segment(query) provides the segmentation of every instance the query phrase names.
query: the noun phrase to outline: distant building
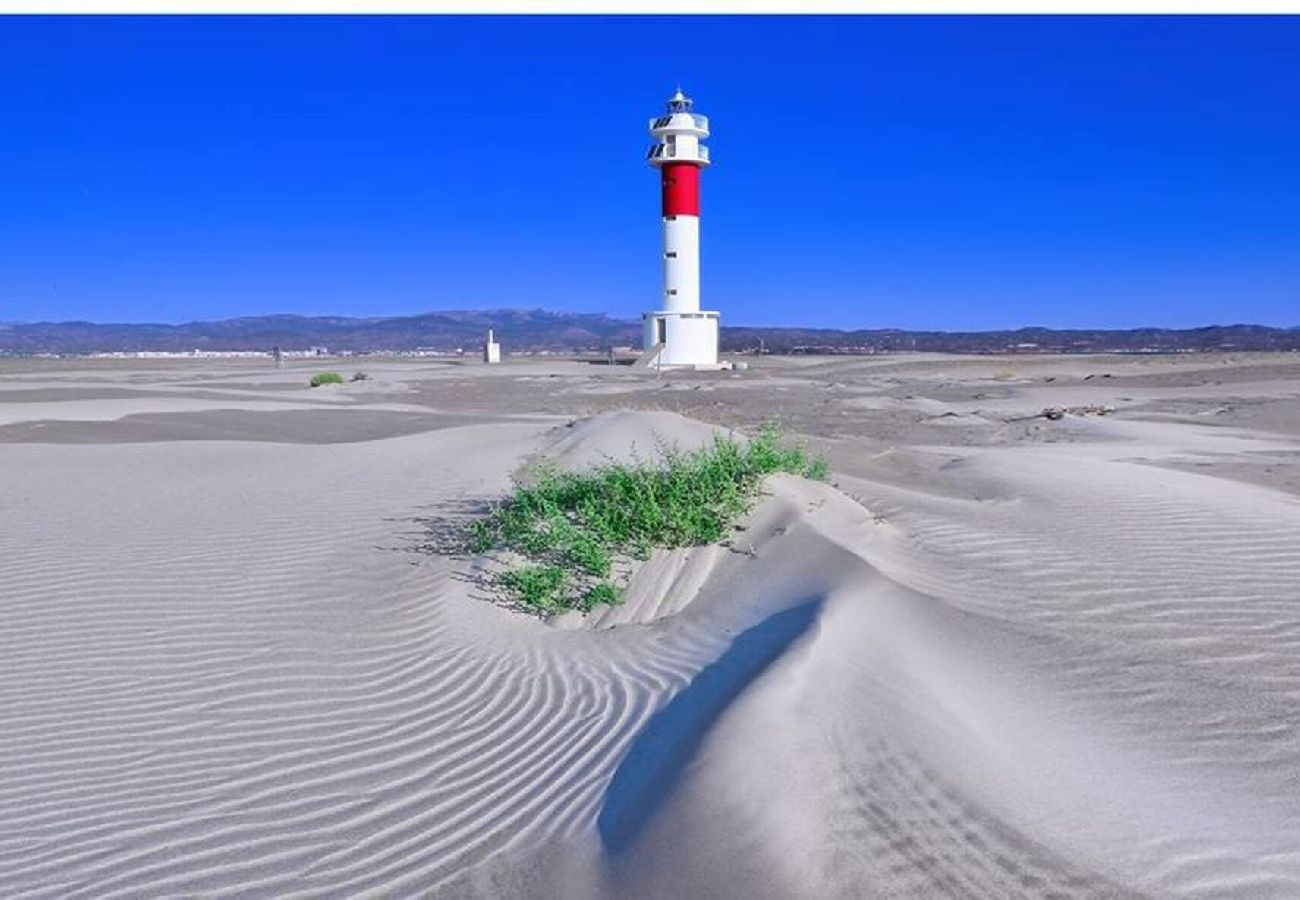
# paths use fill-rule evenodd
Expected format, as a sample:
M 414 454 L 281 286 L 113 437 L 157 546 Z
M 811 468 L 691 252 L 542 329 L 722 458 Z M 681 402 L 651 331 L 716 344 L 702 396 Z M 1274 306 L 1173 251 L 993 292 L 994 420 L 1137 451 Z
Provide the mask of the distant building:
M 494 331 L 489 328 L 483 348 L 483 359 L 486 364 L 495 364 L 500 362 L 501 354 L 500 344 L 494 340 Z

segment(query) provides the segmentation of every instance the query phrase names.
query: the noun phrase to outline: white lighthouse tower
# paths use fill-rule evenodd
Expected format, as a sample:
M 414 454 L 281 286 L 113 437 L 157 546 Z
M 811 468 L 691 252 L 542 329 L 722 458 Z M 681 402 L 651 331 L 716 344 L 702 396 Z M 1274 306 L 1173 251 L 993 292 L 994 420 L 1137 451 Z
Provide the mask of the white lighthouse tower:
M 650 121 L 649 130 L 655 141 L 647 155 L 648 163 L 661 171 L 664 283 L 661 309 L 643 314 L 643 339 L 648 364 L 661 368 L 718 368 L 718 312 L 700 310 L 699 218 L 699 172 L 710 164 L 709 151 L 701 142 L 709 136 L 708 118 L 693 111 L 693 101 L 679 89 L 668 101 L 666 113 Z

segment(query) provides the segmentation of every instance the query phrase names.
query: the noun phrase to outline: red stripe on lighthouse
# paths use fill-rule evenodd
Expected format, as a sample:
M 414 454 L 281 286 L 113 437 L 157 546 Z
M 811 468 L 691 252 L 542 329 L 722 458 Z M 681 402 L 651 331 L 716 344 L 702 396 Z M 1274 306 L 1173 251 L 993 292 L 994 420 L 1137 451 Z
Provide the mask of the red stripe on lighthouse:
M 661 166 L 662 204 L 663 216 L 690 215 L 699 217 L 699 167 L 690 163 L 668 163 Z

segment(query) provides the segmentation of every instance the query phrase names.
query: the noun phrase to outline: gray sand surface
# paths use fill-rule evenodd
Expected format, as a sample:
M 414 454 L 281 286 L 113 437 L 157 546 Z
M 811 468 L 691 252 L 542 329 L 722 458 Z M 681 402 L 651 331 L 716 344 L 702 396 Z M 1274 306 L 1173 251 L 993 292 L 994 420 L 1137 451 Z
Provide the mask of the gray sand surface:
M 1178 356 L 753 358 L 750 371 L 671 375 L 569 361 L 328 360 L 276 369 L 267 361 L 0 360 L 0 882 L 7 897 L 249 896 L 716 897 L 1300 897 L 1300 354 Z M 780 476 L 729 546 L 657 553 L 633 572 L 623 605 L 546 622 L 511 612 L 484 593 L 476 561 L 428 553 L 429 527 L 500 496 L 538 454 L 580 466 L 777 420 L 832 462 L 831 486 Z M 369 380 L 308 389 L 314 371 L 360 369 Z

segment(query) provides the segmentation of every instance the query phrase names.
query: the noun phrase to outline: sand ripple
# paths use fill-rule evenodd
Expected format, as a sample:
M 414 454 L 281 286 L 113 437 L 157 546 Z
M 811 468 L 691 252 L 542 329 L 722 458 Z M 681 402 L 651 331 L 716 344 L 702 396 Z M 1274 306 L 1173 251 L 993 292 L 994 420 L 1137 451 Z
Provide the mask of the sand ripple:
M 311 446 L 234 441 L 5 447 L 0 474 L 0 880 L 9 896 L 96 897 L 203 895 L 766 896 L 1110 896 L 1142 893 L 1277 896 L 1300 894 L 1299 740 L 1293 720 L 1300 696 L 1300 506 L 1282 494 L 1139 464 L 1095 444 L 973 451 L 952 457 L 944 492 L 882 479 L 844 477 L 845 494 L 782 477 L 746 529 L 754 551 L 667 555 L 645 568 L 627 609 L 576 628 L 551 627 L 482 601 L 455 562 L 414 553 L 418 515 L 500 490 L 524 454 L 549 443 L 576 461 L 666 426 L 703 440 L 710 430 L 663 416 L 621 415 L 556 436 L 538 422 L 467 426 L 358 444 Z

